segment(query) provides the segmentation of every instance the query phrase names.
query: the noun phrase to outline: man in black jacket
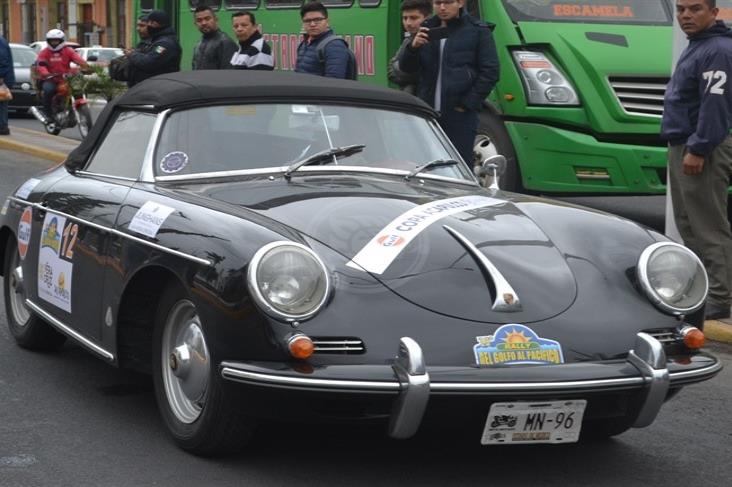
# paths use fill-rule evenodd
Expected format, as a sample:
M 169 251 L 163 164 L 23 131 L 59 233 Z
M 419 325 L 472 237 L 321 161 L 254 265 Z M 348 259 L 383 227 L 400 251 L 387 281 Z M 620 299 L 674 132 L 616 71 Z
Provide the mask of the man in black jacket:
M 440 112 L 439 123 L 467 163 L 473 164 L 473 147 L 478 125 L 478 116 L 483 102 L 499 79 L 499 62 L 490 26 L 472 18 L 463 10 L 464 0 L 433 0 L 435 15 L 426 20 L 407 48 L 403 50 L 399 62 L 400 69 L 405 72 L 418 74 L 417 96 Z
M 730 293 L 732 289 L 732 233 L 727 213 L 729 180 L 732 169 L 732 85 L 732 31 L 721 21 L 715 20 L 719 11 L 714 0 L 676 0 L 676 12 L 680 27 L 688 37 L 690 43 L 679 59 L 665 95 L 661 137 L 669 143 L 668 161 L 671 191 L 675 221 L 684 243 L 696 253 L 703 262 L 709 276 L 709 291 L 705 316 L 707 320 L 730 317 Z
M 194 12 L 195 24 L 202 34 L 202 38 L 194 48 L 192 63 L 192 70 L 217 69 L 227 69 L 231 67 L 230 61 L 234 53 L 237 52 L 238 46 L 227 34 L 220 30 L 218 23 L 218 18 L 210 6 L 204 5 L 199 5 Z
M 160 74 L 179 71 L 182 51 L 177 39 L 175 31 L 170 24 L 170 19 L 167 13 L 161 10 L 153 10 L 148 15 L 148 23 L 149 43 L 141 49 L 128 52 L 130 68 L 130 78 L 127 84 L 131 87 L 150 77 Z
M 402 52 L 412 42 L 412 37 L 418 33 L 424 20 L 432 14 L 432 5 L 431 0 L 404 0 L 401 5 L 401 9 L 402 25 L 405 32 L 405 37 L 401 45 L 393 57 L 391 58 L 387 67 L 387 77 L 389 81 L 395 84 L 402 90 L 412 94 L 416 93 L 417 75 L 414 73 L 404 73 L 399 66 L 399 61 Z

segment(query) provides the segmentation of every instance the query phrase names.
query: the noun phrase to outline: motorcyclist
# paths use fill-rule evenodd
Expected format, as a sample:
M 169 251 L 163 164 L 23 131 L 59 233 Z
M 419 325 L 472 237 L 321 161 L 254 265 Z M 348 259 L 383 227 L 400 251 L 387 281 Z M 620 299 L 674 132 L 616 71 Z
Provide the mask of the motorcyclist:
M 48 120 L 54 120 L 51 105 L 59 83 L 65 75 L 75 72 L 77 70 L 71 67 L 72 62 L 78 65 L 82 71 L 89 71 L 89 67 L 85 60 L 72 48 L 66 45 L 64 32 L 59 29 L 51 29 L 46 35 L 47 47 L 41 50 L 37 59 L 37 72 L 42 95 L 43 109 Z

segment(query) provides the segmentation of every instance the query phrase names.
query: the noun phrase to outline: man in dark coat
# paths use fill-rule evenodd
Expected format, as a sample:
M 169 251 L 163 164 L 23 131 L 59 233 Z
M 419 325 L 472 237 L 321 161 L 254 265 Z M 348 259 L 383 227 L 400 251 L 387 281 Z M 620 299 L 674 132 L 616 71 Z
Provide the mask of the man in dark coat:
M 719 11 L 713 0 L 676 0 L 676 12 L 680 27 L 688 37 L 689 44 L 680 57 L 665 94 L 661 133 L 661 138 L 669 143 L 668 160 L 671 192 L 676 225 L 685 244 L 698 255 L 704 264 L 709 278 L 709 291 L 705 314 L 706 319 L 729 318 L 732 287 L 732 233 L 727 213 L 729 184 L 732 167 L 732 85 L 732 31 L 721 21 L 716 20 Z
M 217 69 L 229 69 L 231 66 L 230 61 L 233 55 L 237 52 L 238 48 L 236 44 L 227 34 L 220 30 L 218 23 L 218 18 L 210 6 L 205 5 L 201 5 L 196 8 L 194 13 L 195 23 L 197 27 L 202 34 L 202 38 L 194 48 L 192 63 L 192 70 Z
M 11 51 L 8 43 L 4 37 L 0 34 L 0 85 L 5 84 L 9 90 L 15 82 L 14 65 Z M 0 135 L 9 135 L 10 133 L 8 125 L 8 101 L 0 101 Z
M 399 61 L 402 51 L 406 49 L 412 40 L 412 36 L 416 35 L 425 19 L 432 14 L 432 4 L 431 0 L 404 0 L 401 5 L 402 26 L 405 32 L 405 38 L 394 56 L 391 58 L 387 67 L 387 77 L 389 81 L 395 84 L 402 90 L 412 94 L 416 94 L 417 77 L 416 73 L 406 73 L 401 70 L 399 66 Z
M 130 66 L 130 79 L 127 84 L 131 87 L 140 82 L 155 75 L 179 71 L 182 51 L 177 39 L 175 31 L 171 25 L 169 15 L 161 10 L 154 10 L 148 14 L 148 33 L 150 34 L 149 43 L 140 50 L 135 50 L 128 54 Z
M 406 73 L 418 73 L 417 96 L 440 112 L 439 123 L 466 162 L 473 164 L 473 147 L 478 125 L 478 116 L 483 102 L 499 80 L 499 62 L 490 26 L 470 17 L 463 9 L 464 0 L 433 0 L 435 15 L 427 19 L 408 47 L 404 49 L 399 60 L 399 68 Z M 433 35 L 428 34 L 433 29 Z
M 301 8 L 300 13 L 305 33 L 304 39 L 297 48 L 297 55 L 296 72 L 312 74 L 328 77 L 346 79 L 348 74 L 350 57 L 346 43 L 339 39 L 335 39 L 324 47 L 322 63 L 318 47 L 323 40 L 334 35 L 329 25 L 327 9 L 320 1 L 312 1 L 304 4 Z

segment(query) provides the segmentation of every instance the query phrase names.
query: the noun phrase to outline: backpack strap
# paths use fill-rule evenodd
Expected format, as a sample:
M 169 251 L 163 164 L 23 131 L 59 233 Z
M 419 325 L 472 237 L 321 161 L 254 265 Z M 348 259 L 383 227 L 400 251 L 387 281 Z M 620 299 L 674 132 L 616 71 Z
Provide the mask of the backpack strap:
M 339 37 L 334 34 L 330 34 L 322 39 L 319 43 L 317 48 L 318 58 L 321 65 L 325 65 L 325 50 L 328 44 L 333 41 L 338 40 L 342 41 L 348 49 L 348 43 L 343 39 Z

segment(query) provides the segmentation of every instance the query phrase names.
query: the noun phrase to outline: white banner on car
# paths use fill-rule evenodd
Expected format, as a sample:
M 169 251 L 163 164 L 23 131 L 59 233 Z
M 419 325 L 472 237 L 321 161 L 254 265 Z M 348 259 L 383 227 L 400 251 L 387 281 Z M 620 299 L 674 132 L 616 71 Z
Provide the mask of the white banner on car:
M 352 268 L 365 270 L 374 274 L 382 274 L 412 240 L 432 224 L 447 216 L 478 208 L 500 204 L 505 202 L 491 197 L 475 195 L 466 196 L 439 200 L 418 206 L 404 213 L 393 220 L 359 251 L 347 265 Z

